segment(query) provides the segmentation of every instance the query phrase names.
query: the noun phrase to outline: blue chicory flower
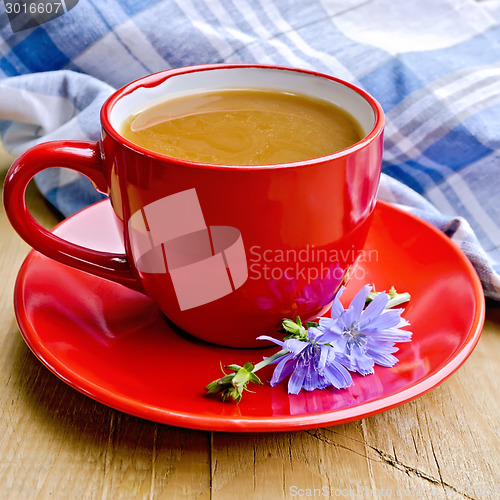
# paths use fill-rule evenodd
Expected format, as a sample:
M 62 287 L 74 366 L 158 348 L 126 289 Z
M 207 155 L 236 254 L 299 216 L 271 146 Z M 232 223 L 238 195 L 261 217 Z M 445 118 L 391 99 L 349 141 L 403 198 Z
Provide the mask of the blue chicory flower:
M 346 388 L 353 384 L 350 371 L 366 375 L 373 373 L 375 364 L 391 368 L 398 360 L 393 354 L 399 349 L 394 344 L 398 342 L 407 342 L 411 340 L 412 332 L 400 329 L 410 324 L 400 316 L 404 310 L 389 307 L 408 301 L 410 297 L 408 293 L 399 294 L 393 287 L 389 293 L 371 291 L 371 285 L 365 285 L 356 295 L 348 307 L 344 308 L 340 300 L 344 287 L 339 290 L 332 305 L 330 318 L 319 318 L 319 323 L 307 322 L 305 327 L 298 316 L 295 321 L 285 318 L 282 323 L 284 329 L 288 334 L 283 341 L 267 336 L 259 336 L 258 340 L 268 340 L 280 346 L 281 350 L 256 364 L 246 363 L 243 367 L 236 365 L 227 366 L 235 373 L 227 374 L 207 385 L 205 389 L 210 394 L 221 394 L 224 399 L 232 399 L 239 402 L 248 382 L 261 383 L 255 373 L 266 365 L 277 364 L 270 383 L 273 387 L 289 376 L 288 387 L 288 394 L 297 394 L 303 389 L 311 391 L 332 386 L 338 389 Z
M 292 337 L 282 341 L 266 336 L 259 336 L 258 340 L 268 340 L 280 346 L 289 352 L 272 362 L 277 364 L 269 385 L 274 387 L 291 373 L 288 383 L 288 394 L 298 394 L 302 388 L 308 391 L 323 389 L 330 386 L 340 389 L 350 386 L 353 382 L 351 375 L 337 360 L 334 348 L 329 344 L 330 336 L 319 327 L 308 327 L 307 332 L 307 339 L 301 340 Z
M 399 360 L 392 354 L 399 349 L 393 345 L 397 342 L 407 342 L 411 340 L 412 332 L 400 329 L 410 324 L 400 316 L 404 309 L 385 309 L 389 298 L 386 293 L 379 293 L 365 309 L 366 299 L 371 289 L 370 285 L 365 285 L 356 295 L 347 309 L 343 307 L 339 299 L 343 291 L 343 287 L 338 293 L 331 308 L 331 318 L 319 317 L 319 325 L 325 332 L 336 352 L 337 361 L 350 370 L 365 375 L 373 373 L 375 364 L 387 367 L 391 367 Z

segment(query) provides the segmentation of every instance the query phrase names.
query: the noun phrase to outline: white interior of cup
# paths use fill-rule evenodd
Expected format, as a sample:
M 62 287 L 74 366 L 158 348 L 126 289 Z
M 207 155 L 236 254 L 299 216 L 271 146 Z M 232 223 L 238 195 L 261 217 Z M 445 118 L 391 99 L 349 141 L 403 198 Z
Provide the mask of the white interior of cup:
M 304 94 L 329 101 L 350 113 L 359 123 L 364 131 L 365 135 L 369 135 L 375 124 L 376 118 L 375 113 L 370 103 L 360 94 L 349 87 L 334 80 L 312 74 L 287 69 L 255 67 L 223 67 L 219 68 L 173 75 L 154 87 L 140 87 L 118 100 L 113 107 L 110 114 L 110 123 L 115 130 L 119 131 L 122 124 L 131 114 L 135 114 L 151 106 L 167 100 L 195 93 L 219 90 L 254 89 L 270 89 L 285 92 Z

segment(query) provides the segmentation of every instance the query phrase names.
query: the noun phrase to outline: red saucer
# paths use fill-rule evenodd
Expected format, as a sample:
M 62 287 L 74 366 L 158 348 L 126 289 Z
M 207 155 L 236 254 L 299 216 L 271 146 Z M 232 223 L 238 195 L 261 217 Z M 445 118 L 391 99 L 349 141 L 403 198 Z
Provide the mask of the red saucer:
M 417 397 L 436 386 L 458 369 L 470 354 L 478 341 L 484 320 L 484 298 L 479 280 L 469 261 L 447 237 L 425 222 L 385 203 L 379 201 L 366 247 L 367 262 L 362 262 L 356 276 L 351 280 L 343 298 L 348 302 L 364 283 L 374 283 L 378 289 L 388 289 L 392 284 L 400 291 L 409 291 L 412 297 L 403 316 L 411 323 L 413 342 L 400 345 L 399 363 L 392 368 L 377 367 L 375 374 L 366 377 L 354 376 L 355 384 L 344 391 L 328 389 L 288 396 L 285 382 L 273 389 L 267 384 L 255 388 L 256 393 L 246 393 L 239 405 L 221 402 L 217 399 L 205 396 L 204 385 L 220 376 L 219 364 L 256 362 L 273 352 L 275 348 L 246 350 L 217 347 L 189 337 L 170 325 L 149 298 L 121 286 L 62 265 L 34 251 L 28 255 L 19 273 L 15 290 L 15 309 L 21 332 L 30 348 L 46 367 L 71 386 L 101 403 L 130 414 L 166 424 L 203 430 L 249 432 L 284 431 L 321 427 L 359 419 L 394 407 Z M 104 201 L 88 208 L 61 223 L 56 230 L 57 234 L 77 243 L 108 251 L 120 251 L 122 245 L 114 224 L 109 201 Z M 258 372 L 265 381 L 270 378 L 272 370 Z

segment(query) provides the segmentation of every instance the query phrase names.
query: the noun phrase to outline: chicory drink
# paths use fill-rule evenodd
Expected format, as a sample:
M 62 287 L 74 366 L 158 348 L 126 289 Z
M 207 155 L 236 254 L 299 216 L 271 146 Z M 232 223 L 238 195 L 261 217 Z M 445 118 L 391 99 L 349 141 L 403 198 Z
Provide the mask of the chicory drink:
M 346 148 L 361 140 L 364 135 L 361 127 L 351 115 L 332 103 L 305 95 L 264 89 L 239 89 L 214 91 L 187 95 L 153 105 L 127 118 L 120 131 L 125 138 L 146 149 L 175 158 L 204 163 L 228 165 L 269 165 L 301 161 L 325 156 Z

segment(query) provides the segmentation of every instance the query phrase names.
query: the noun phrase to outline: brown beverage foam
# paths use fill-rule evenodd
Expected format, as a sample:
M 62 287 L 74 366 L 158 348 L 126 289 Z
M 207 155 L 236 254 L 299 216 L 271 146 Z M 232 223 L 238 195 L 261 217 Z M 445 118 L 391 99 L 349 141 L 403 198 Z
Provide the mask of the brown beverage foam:
M 360 126 L 350 114 L 332 103 L 301 94 L 296 94 L 264 89 L 243 89 L 239 90 L 224 90 L 188 95 L 157 104 L 129 117 L 121 127 L 121 134 L 132 142 L 149 150 L 169 156 L 196 162 L 229 165 L 263 165 L 295 162 L 325 156 L 346 148 L 361 140 L 364 135 Z

